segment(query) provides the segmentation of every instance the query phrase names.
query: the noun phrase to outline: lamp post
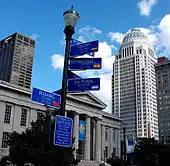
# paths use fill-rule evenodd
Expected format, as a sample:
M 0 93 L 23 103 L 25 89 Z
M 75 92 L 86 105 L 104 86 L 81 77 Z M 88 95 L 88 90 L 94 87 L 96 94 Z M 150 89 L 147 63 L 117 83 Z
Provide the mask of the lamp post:
M 68 64 L 70 52 L 70 42 L 73 34 L 75 33 L 74 28 L 79 18 L 80 18 L 78 13 L 74 10 L 73 9 L 73 5 L 72 8 L 69 10 L 65 12 L 64 12 L 63 16 L 64 16 L 65 27 L 64 31 L 66 38 L 65 37 L 66 43 L 65 54 L 64 63 L 63 74 L 62 83 L 61 98 L 61 102 L 60 109 L 61 115 L 65 116 L 65 110 L 66 100 L 67 88 L 68 72 Z

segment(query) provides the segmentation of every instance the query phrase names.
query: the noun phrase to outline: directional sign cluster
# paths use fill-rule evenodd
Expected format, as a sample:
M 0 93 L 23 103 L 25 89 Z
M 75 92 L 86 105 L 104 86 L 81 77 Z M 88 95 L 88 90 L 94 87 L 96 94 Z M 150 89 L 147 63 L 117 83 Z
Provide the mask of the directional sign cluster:
M 94 57 L 94 53 L 98 51 L 98 49 L 99 41 L 93 41 L 85 43 L 83 43 L 75 39 L 72 39 L 71 42 L 70 55 L 69 70 L 91 70 L 96 69 L 94 70 L 101 69 L 102 67 L 102 59 L 100 58 L 77 58 L 77 57 L 82 55 L 87 54 Z M 93 91 L 100 90 L 100 78 L 84 78 L 86 79 L 81 78 L 77 78 L 69 79 L 68 77 L 68 92 L 74 92 Z

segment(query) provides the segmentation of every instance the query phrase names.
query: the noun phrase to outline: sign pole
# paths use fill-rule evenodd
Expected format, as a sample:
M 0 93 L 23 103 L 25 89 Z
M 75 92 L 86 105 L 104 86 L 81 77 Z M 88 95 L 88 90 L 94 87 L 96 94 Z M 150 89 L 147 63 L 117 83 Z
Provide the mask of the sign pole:
M 68 65 L 70 50 L 70 43 L 72 36 L 75 32 L 74 33 L 74 28 L 69 26 L 65 27 L 65 28 L 64 32 L 66 36 L 66 42 L 65 55 L 64 64 L 63 75 L 62 84 L 61 99 L 60 111 L 62 116 L 65 116 L 65 107 L 66 103 L 67 87 L 68 71 Z

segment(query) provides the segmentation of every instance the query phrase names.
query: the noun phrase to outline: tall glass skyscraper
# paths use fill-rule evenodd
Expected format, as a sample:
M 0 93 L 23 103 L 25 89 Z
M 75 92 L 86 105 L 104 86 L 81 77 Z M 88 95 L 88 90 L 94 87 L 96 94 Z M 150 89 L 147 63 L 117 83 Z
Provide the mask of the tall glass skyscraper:
M 21 86 L 26 88 L 30 88 L 31 83 L 32 71 L 32 67 L 34 54 L 35 42 L 34 40 L 26 36 L 19 33 L 14 33 L 14 34 L 0 41 L 0 80 L 6 81 L 16 85 Z
M 133 137 L 155 137 L 157 140 L 159 136 L 158 133 L 158 120 L 157 109 L 156 86 L 156 81 L 155 70 L 154 66 L 157 61 L 157 59 L 155 55 L 154 48 L 145 35 L 138 29 L 132 29 L 124 38 L 119 51 L 115 56 L 114 69 L 114 75 L 113 79 L 114 83 L 113 86 L 114 106 L 113 111 L 115 115 L 122 119 L 126 126 L 128 136 Z

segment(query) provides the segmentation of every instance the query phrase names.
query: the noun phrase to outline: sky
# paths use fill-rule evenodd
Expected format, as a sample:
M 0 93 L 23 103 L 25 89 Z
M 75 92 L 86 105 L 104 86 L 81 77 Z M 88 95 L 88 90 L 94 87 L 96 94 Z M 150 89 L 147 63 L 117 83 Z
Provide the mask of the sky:
M 87 42 L 95 40 L 99 40 L 99 51 L 95 53 L 95 57 L 102 57 L 102 69 L 97 71 L 82 71 L 77 74 L 84 78 L 94 77 L 100 77 L 101 81 L 101 87 L 100 91 L 92 92 L 108 105 L 105 111 L 111 112 L 111 92 L 112 86 L 111 79 L 113 67 L 114 57 L 120 48 L 120 44 L 124 36 L 128 33 L 130 29 L 139 28 L 149 39 L 155 48 L 156 54 L 159 57 L 163 56 L 170 57 L 170 0 L 105 0 L 107 1 L 99 0 L 88 0 L 84 1 L 78 0 L 66 0 L 62 1 L 52 0 L 9 0 L 0 2 L 0 13 L 1 17 L 0 38 L 1 39 L 17 31 L 31 37 L 36 40 L 35 52 L 31 87 L 35 87 L 52 92 L 61 88 L 62 74 L 63 62 L 64 58 L 65 40 L 63 31 L 64 27 L 63 13 L 73 5 L 75 10 L 79 13 L 80 19 L 75 28 L 75 33 L 73 37 L 83 42 Z

